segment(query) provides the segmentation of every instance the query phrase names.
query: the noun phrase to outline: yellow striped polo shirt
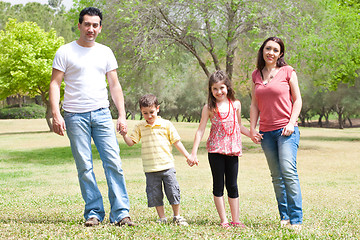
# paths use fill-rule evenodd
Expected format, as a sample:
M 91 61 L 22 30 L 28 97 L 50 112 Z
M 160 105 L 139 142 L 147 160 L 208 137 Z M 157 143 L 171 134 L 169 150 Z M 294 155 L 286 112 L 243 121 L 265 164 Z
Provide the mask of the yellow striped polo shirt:
M 141 148 L 143 166 L 144 172 L 156 172 L 168 169 L 174 167 L 174 158 L 172 154 L 172 144 L 180 140 L 180 137 L 177 131 L 171 122 L 168 120 L 163 119 L 158 115 L 157 118 L 153 126 L 152 126 L 145 121 L 138 123 L 129 137 L 137 144 L 141 139 L 142 145 L 142 150 Z

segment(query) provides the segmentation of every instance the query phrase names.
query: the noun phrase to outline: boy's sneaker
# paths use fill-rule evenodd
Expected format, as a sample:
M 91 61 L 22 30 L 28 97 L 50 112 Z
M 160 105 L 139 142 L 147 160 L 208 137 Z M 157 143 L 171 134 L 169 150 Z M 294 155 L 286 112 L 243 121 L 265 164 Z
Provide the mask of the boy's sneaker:
M 174 216 L 173 221 L 174 224 L 180 226 L 187 226 L 189 225 L 186 220 L 186 219 L 180 216 Z
M 156 223 L 161 224 L 166 224 L 167 222 L 167 218 L 166 217 L 164 218 L 160 218 L 156 220 Z

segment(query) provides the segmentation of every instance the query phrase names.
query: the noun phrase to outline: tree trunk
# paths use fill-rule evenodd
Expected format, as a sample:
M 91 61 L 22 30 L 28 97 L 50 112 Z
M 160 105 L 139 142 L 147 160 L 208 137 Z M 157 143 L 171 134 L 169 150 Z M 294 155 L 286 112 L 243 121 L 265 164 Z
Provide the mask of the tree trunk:
M 130 111 L 127 111 L 126 114 L 126 119 L 127 119 L 132 115 Z
M 322 121 L 323 115 L 319 115 L 318 124 L 318 126 L 322 127 L 323 126 Z
M 41 95 L 41 97 L 43 102 L 46 106 L 46 121 L 49 128 L 49 131 L 52 132 L 53 132 L 53 127 L 51 119 L 52 119 L 52 113 L 50 103 L 48 99 L 46 99 L 46 94 L 42 92 Z
M 343 115 L 344 107 L 339 107 L 337 104 L 336 107 L 336 111 L 338 115 L 338 119 L 339 129 L 343 129 L 344 127 Z
M 329 126 L 329 113 L 324 115 L 325 119 L 325 122 L 326 126 Z
M 131 120 L 135 120 L 136 113 L 135 112 L 131 112 Z
M 352 123 L 351 119 L 349 118 L 351 117 L 347 117 L 348 122 L 349 122 L 351 128 L 353 126 Z
M 16 95 L 18 96 L 19 103 L 19 107 L 22 108 L 23 104 L 22 103 L 22 98 L 20 94 Z

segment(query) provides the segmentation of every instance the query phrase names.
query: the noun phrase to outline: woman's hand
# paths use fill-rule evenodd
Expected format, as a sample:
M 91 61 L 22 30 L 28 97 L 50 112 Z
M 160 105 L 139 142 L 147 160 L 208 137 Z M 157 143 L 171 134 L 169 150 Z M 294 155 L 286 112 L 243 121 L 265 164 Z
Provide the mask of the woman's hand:
M 283 128 L 282 135 L 283 136 L 290 136 L 294 131 L 294 125 L 290 123 L 289 123 Z

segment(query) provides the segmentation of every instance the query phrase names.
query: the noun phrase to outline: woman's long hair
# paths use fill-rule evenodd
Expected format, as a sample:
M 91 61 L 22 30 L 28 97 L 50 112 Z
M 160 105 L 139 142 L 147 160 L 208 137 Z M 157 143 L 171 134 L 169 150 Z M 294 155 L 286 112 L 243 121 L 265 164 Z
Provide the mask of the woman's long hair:
M 211 89 L 213 84 L 223 81 L 227 88 L 227 96 L 231 101 L 235 101 L 235 92 L 232 86 L 232 83 L 228 76 L 225 72 L 221 70 L 217 70 L 209 77 L 208 90 L 208 107 L 211 111 L 215 109 L 216 109 L 216 99 L 212 94 L 212 93 Z
M 265 66 L 265 61 L 263 57 L 263 51 L 265 46 L 268 41 L 273 41 L 279 44 L 280 46 L 280 56 L 277 60 L 276 66 L 279 67 L 285 66 L 287 65 L 284 59 L 285 51 L 285 47 L 283 42 L 280 38 L 276 37 L 270 37 L 264 41 L 260 48 L 258 52 L 257 61 L 257 68 L 260 72 L 260 74 L 262 70 Z

